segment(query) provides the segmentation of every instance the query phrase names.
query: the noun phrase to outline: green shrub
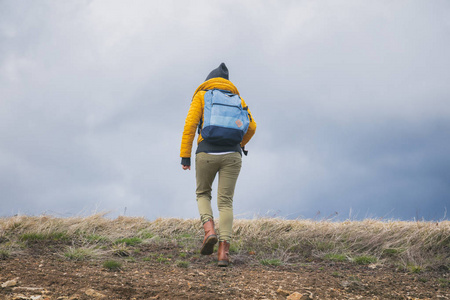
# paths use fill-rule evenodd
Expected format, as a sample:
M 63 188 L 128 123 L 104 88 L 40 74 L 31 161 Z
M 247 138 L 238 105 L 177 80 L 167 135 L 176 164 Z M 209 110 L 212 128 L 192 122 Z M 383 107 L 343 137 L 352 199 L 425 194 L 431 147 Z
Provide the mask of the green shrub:
M 401 253 L 404 252 L 404 249 L 391 248 L 387 248 L 382 251 L 382 256 L 392 257 L 396 256 Z
M 158 258 L 157 256 L 157 262 L 161 263 L 165 263 L 169 261 L 170 259 L 163 256 L 163 254 L 160 254 Z
M 177 261 L 176 264 L 178 267 L 184 268 L 188 268 L 189 264 L 189 262 L 185 261 Z
M 5 249 L 0 249 L 0 260 L 5 260 L 9 258 L 10 256 L 11 255 L 9 250 Z
M 69 247 L 64 253 L 64 255 L 67 259 L 79 261 L 88 259 L 94 256 L 94 250 L 89 248 L 82 248 L 84 247 L 79 248 L 75 248 Z
M 27 233 L 23 234 L 18 238 L 22 241 L 41 241 L 46 239 L 46 235 L 42 233 Z
M 355 264 L 366 265 L 377 262 L 377 258 L 372 256 L 358 256 L 354 258 L 353 257 L 353 262 L 357 263 Z
M 231 243 L 229 248 L 229 252 L 232 253 L 238 253 L 240 248 L 238 244 L 236 243 Z
M 137 237 L 130 237 L 132 238 L 127 238 L 119 239 L 114 242 L 117 244 L 126 244 L 128 246 L 134 246 L 138 244 L 142 243 L 142 239 Z
M 336 277 L 342 277 L 342 275 L 338 272 L 333 272 L 331 275 L 331 276 Z
M 334 261 L 344 262 L 348 260 L 347 256 L 346 256 L 342 254 L 330 254 L 332 253 L 324 255 L 324 259 L 325 259 L 329 260 Z
M 108 260 L 103 263 L 103 267 L 108 270 L 113 271 L 120 270 L 122 266 L 121 263 L 113 260 Z
M 56 241 L 65 241 L 70 240 L 70 236 L 68 236 L 68 234 L 64 232 L 53 232 L 55 233 L 51 233 L 48 235 L 48 239 Z
M 422 272 L 422 268 L 420 266 L 414 265 L 409 265 L 408 268 L 411 273 L 417 273 L 415 274 Z
M 107 242 L 108 240 L 108 238 L 106 237 L 94 234 L 86 236 L 87 241 L 92 242 Z
M 176 239 L 191 239 L 195 237 L 191 234 L 187 233 L 183 233 L 183 234 L 178 235 L 177 234 Z
M 333 243 L 321 241 L 317 241 L 315 247 L 316 245 L 316 249 L 320 251 L 329 251 L 334 249 L 335 247 Z

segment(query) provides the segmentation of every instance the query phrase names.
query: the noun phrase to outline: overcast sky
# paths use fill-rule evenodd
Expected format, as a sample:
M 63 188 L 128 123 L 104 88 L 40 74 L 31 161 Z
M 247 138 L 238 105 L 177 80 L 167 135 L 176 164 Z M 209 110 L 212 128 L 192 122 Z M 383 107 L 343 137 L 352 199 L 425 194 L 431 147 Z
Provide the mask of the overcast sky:
M 183 126 L 193 93 L 212 69 L 224 61 L 229 69 L 230 77 L 249 106 L 258 125 L 257 132 L 247 147 L 249 155 L 244 158 L 234 200 L 235 215 L 239 218 L 262 216 L 321 219 L 332 217 L 361 219 L 365 218 L 438 220 L 446 217 L 450 203 L 450 1 L 445 1 L 143 1 L 32 1 L 0 0 L 0 216 L 49 214 L 68 216 L 109 211 L 111 216 L 126 216 L 198 218 L 195 196 L 195 171 L 181 170 L 179 155 Z M 215 186 L 213 201 L 216 208 Z

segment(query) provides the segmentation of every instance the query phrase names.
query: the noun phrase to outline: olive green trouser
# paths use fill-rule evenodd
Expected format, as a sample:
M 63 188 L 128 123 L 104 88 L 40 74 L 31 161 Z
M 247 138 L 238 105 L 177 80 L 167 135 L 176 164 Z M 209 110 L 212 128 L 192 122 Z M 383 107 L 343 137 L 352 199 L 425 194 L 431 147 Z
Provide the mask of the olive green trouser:
M 205 153 L 198 153 L 196 156 L 196 178 L 197 186 L 196 191 L 198 207 L 202 223 L 204 223 L 210 219 L 213 219 L 213 212 L 211 206 L 211 197 L 212 185 L 216 175 L 218 172 L 219 176 L 217 198 L 217 202 L 219 213 L 219 229 L 220 233 L 219 238 L 220 241 L 230 241 L 232 233 L 233 213 L 233 199 L 236 182 L 241 168 L 242 158 L 239 152 L 216 155 Z

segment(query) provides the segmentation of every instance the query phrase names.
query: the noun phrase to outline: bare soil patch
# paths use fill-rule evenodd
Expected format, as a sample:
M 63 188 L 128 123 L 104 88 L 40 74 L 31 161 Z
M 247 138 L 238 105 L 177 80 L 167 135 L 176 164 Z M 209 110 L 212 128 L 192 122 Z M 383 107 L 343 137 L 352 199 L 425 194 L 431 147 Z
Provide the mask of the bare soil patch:
M 133 248 L 132 257 L 109 256 L 77 261 L 68 259 L 61 254 L 67 247 L 67 243 L 53 242 L 40 242 L 23 249 L 21 253 L 12 255 L 0 261 L 0 285 L 16 279 L 9 287 L 0 288 L 0 299 L 172 299 L 293 299 L 294 293 L 299 293 L 305 299 L 450 299 L 450 276 L 447 270 L 422 271 L 417 273 L 387 265 L 359 265 L 349 262 L 334 262 L 317 259 L 306 259 L 295 263 L 276 266 L 264 266 L 250 258 L 254 253 L 233 255 L 233 264 L 227 268 L 218 268 L 216 253 L 210 256 L 202 256 L 192 252 L 187 252 L 176 244 L 140 244 Z M 119 270 L 112 271 L 103 267 L 104 260 L 114 259 L 122 264 Z

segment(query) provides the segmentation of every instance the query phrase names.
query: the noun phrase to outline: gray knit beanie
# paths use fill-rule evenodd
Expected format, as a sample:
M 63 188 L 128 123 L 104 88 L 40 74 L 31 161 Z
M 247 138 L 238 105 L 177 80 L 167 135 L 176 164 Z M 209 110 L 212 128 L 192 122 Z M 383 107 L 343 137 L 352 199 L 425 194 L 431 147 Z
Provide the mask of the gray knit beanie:
M 206 81 L 212 78 L 220 77 L 228 80 L 229 79 L 229 75 L 228 70 L 225 64 L 226 63 L 221 63 L 219 67 L 211 71 L 205 80 Z

